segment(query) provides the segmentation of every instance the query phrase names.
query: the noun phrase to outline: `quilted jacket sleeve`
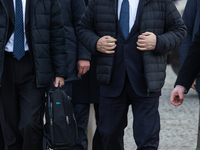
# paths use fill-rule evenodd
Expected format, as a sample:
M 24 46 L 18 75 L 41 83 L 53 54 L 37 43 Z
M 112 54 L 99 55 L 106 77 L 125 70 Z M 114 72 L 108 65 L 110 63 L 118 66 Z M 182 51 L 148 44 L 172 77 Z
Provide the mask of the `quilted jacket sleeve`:
M 99 38 L 100 38 L 97 34 L 96 35 L 94 30 L 95 28 L 94 17 L 94 13 L 95 5 L 94 7 L 95 0 L 91 0 L 93 1 L 89 1 L 88 6 L 86 9 L 85 13 L 82 17 L 81 20 L 78 25 L 77 30 L 78 36 L 81 42 L 86 48 L 88 50 L 93 54 L 96 53 L 96 44 Z
M 186 36 L 186 28 L 182 19 L 178 11 L 175 6 L 173 1 L 172 0 L 170 1 L 166 1 L 166 8 L 165 25 L 165 29 L 164 34 L 158 35 L 157 36 L 157 45 L 155 51 L 157 53 L 161 54 L 165 54 L 170 51 L 175 49 L 176 48 L 181 45 L 182 42 Z
M 54 76 L 58 77 L 62 77 L 67 78 L 68 73 L 67 72 L 68 65 L 67 62 L 67 53 L 65 43 L 65 39 L 64 28 L 62 19 L 60 6 L 58 1 L 56 0 L 52 0 L 51 11 L 51 20 L 50 39 L 50 45 L 51 57 L 54 74 Z

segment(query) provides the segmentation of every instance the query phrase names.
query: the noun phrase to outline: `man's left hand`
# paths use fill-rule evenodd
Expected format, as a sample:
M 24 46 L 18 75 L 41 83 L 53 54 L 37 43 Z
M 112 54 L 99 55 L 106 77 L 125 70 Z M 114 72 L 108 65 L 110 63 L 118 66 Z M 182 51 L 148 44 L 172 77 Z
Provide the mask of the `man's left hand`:
M 77 63 L 78 75 L 76 76 L 81 77 L 79 76 L 84 75 L 88 70 L 89 72 L 90 66 L 90 61 L 88 60 L 79 60 Z
M 58 86 L 62 87 L 64 84 L 64 78 L 62 77 L 55 77 L 54 83 L 54 87 L 58 87 Z
M 182 104 L 183 102 L 185 90 L 186 89 L 182 86 L 176 85 L 176 86 L 172 92 L 171 95 L 170 100 L 171 104 L 175 105 L 173 106 L 178 106 Z
M 142 34 L 138 36 L 137 46 L 138 44 L 137 49 L 138 49 L 142 51 L 154 50 L 156 46 L 156 35 L 154 33 L 150 32 L 144 32 L 146 33 L 142 33 Z

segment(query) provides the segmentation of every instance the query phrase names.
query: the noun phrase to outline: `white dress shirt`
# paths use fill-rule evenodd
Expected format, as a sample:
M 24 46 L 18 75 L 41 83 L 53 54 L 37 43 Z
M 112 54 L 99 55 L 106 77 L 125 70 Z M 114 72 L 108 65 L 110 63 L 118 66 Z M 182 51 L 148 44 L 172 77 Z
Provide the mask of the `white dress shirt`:
M 26 4 L 26 0 L 22 0 L 23 15 L 23 20 L 24 34 L 24 45 L 25 51 L 29 50 L 27 41 L 25 31 L 25 16 Z M 14 32 L 13 32 L 7 44 L 6 43 L 5 51 L 9 52 L 13 52 L 14 38 Z M 13 0 L 13 1 L 14 11 L 15 9 L 15 0 Z
M 137 12 L 139 1 L 140 0 L 128 0 L 129 2 L 129 32 L 130 32 L 135 22 L 136 18 Z M 118 19 L 120 19 L 121 3 L 122 5 L 123 0 L 118 0 Z

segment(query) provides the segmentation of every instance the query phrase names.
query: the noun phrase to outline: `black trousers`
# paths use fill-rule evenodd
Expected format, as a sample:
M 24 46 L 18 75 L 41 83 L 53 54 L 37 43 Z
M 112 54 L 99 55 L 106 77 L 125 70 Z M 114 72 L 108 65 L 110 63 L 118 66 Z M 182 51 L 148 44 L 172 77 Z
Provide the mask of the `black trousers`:
M 132 106 L 132 110 L 134 118 L 133 127 L 133 133 L 135 141 L 137 145 L 137 150 L 157 150 L 159 142 L 160 120 L 158 109 L 159 97 L 141 97 L 136 94 L 132 88 L 130 82 L 127 78 L 125 84 L 123 91 L 119 97 L 100 97 L 100 103 L 99 110 L 100 118 L 98 126 L 101 136 L 103 136 L 103 150 L 124 150 L 123 139 L 124 134 L 124 130 L 127 125 L 127 114 L 130 103 Z
M 0 119 L 3 131 L 4 138 L 6 146 L 8 150 L 42 150 L 42 139 L 43 135 L 42 124 L 42 108 L 44 101 L 45 88 L 40 89 L 36 87 L 36 83 L 33 68 L 29 54 L 29 52 L 26 52 L 25 56 L 21 59 L 19 61 L 13 57 L 12 53 L 5 52 L 5 60 L 3 73 L 2 78 L 2 82 L 0 100 Z
M 1 126 L 1 123 L 0 125 L 0 150 L 5 150 L 5 145 L 4 141 L 3 134 Z

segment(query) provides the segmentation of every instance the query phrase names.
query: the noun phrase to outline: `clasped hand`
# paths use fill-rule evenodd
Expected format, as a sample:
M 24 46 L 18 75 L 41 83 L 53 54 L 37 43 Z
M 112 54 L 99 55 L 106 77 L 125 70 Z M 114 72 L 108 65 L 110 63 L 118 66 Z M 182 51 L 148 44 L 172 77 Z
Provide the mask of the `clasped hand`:
M 115 42 L 118 41 L 114 38 L 110 36 L 104 36 L 102 37 L 98 40 L 96 45 L 97 51 L 108 54 L 111 54 L 115 53 L 114 48 L 115 50 L 116 44 Z
M 141 51 L 154 50 L 156 47 L 156 35 L 154 33 L 150 32 L 144 32 L 146 33 L 142 33 L 142 34 L 138 36 L 137 46 L 138 44 L 137 49 Z

